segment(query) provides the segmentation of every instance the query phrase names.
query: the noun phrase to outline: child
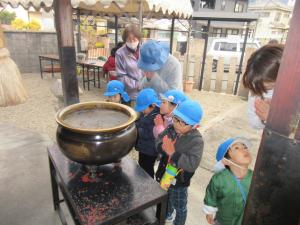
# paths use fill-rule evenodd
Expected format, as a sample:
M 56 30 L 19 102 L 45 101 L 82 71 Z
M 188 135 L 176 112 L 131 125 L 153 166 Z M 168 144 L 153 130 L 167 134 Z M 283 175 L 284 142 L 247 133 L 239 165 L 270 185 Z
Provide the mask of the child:
M 161 100 L 162 98 L 162 102 L 160 106 L 160 114 L 157 115 L 154 120 L 155 126 L 153 130 L 153 132 L 156 139 L 160 133 L 166 128 L 170 125 L 172 124 L 172 113 L 173 111 L 179 104 L 188 99 L 188 97 L 184 95 L 185 94 L 181 91 L 177 90 L 170 90 L 161 95 L 160 93 Z M 160 115 L 162 113 L 163 117 Z
M 206 215 L 206 218 L 209 224 L 216 225 L 241 225 L 243 216 L 244 206 L 245 206 L 248 192 L 253 172 L 248 168 L 251 163 L 252 159 L 251 155 L 249 151 L 250 144 L 248 140 L 244 138 L 229 138 L 219 146 L 216 156 L 217 162 L 222 162 L 225 167 L 220 171 L 214 174 L 210 181 L 210 182 L 206 189 L 206 193 L 204 201 L 204 206 L 203 210 Z
M 125 93 L 125 88 L 123 83 L 119 81 L 115 80 L 114 80 L 107 83 L 105 94 L 103 95 L 108 97 L 107 101 L 110 102 L 119 103 L 127 105 L 130 105 L 130 98 L 126 92 Z
M 138 132 L 138 136 L 135 148 L 139 153 L 139 158 L 138 162 L 141 167 L 154 179 L 154 164 L 157 157 L 157 153 L 155 145 L 155 139 L 153 135 L 154 120 L 155 116 L 159 114 L 159 100 L 156 93 L 153 89 L 147 88 L 149 89 L 144 89 L 137 95 L 135 110 L 142 113 L 136 123 L 137 130 Z
M 202 156 L 203 148 L 203 140 L 201 134 L 197 129 L 203 114 L 201 106 L 195 101 L 186 100 L 177 107 L 173 112 L 173 123 L 161 133 L 156 141 L 157 150 L 161 155 L 161 157 L 156 176 L 157 181 L 160 182 L 166 170 L 167 163 L 169 163 L 179 169 L 176 176 L 168 190 L 167 222 L 173 221 L 174 214 L 176 211 L 176 216 L 174 221 L 174 225 L 184 225 L 187 217 L 187 190 L 190 184 L 191 179 L 199 165 Z
M 252 54 L 247 63 L 246 71 L 243 76 L 243 85 L 250 90 L 248 101 L 248 118 L 250 126 L 256 129 L 263 129 L 267 118 L 270 106 L 270 102 L 273 94 L 273 91 L 279 68 L 281 59 L 283 52 L 283 45 L 275 44 L 264 46 Z

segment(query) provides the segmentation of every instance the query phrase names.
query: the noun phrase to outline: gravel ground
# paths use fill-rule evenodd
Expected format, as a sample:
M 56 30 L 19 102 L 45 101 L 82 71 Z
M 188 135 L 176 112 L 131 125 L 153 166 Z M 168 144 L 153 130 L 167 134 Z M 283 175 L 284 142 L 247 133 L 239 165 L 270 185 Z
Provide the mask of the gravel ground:
M 47 134 L 52 140 L 55 140 L 56 123 L 55 120 L 55 108 L 58 103 L 57 99 L 51 94 L 50 89 L 51 85 L 54 81 L 50 74 L 45 74 L 44 79 L 41 79 L 39 74 L 35 73 L 23 74 L 24 83 L 29 94 L 29 97 L 28 101 L 20 105 L 0 108 L 0 122 L 5 122 L 13 124 L 18 127 L 31 129 L 43 134 Z M 217 116 L 227 111 L 231 108 L 243 102 L 240 98 L 234 96 L 209 92 L 197 91 L 199 90 L 194 90 L 187 95 L 192 99 L 197 100 L 202 106 L 204 111 L 204 115 L 201 126 L 204 126 L 211 120 Z M 104 86 L 102 81 L 101 89 L 92 87 L 90 91 L 84 90 L 82 95 L 80 95 L 80 101 L 83 102 L 97 100 L 105 100 L 102 95 Z M 79 86 L 82 87 L 81 81 Z M 55 76 L 58 77 L 59 73 Z

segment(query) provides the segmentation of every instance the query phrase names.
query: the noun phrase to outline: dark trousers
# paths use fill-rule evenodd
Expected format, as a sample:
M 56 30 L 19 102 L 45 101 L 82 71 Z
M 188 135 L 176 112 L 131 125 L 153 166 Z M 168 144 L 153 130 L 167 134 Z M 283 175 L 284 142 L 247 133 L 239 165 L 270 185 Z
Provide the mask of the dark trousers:
M 187 206 L 188 194 L 188 190 L 187 192 L 188 187 L 170 187 L 168 190 L 168 197 L 167 214 L 167 218 L 171 216 L 174 210 L 176 211 L 176 216 L 174 221 L 173 222 L 174 225 L 184 225 L 186 221 L 187 215 Z
M 154 178 L 154 167 L 155 161 L 157 157 L 155 156 L 153 156 L 141 153 L 140 151 L 139 154 L 139 158 L 138 162 L 139 164 L 145 171 L 146 172 L 153 178 Z

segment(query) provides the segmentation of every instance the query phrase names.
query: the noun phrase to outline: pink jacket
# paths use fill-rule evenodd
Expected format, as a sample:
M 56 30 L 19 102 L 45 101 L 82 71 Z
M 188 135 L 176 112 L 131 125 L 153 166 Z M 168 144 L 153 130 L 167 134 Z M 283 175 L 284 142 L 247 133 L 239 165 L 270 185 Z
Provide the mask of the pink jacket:
M 154 136 L 156 139 L 159 135 L 161 133 L 170 125 L 172 124 L 172 117 L 168 115 L 169 116 L 163 116 L 164 122 L 164 124 L 163 125 L 155 126 L 154 125 L 153 132 Z

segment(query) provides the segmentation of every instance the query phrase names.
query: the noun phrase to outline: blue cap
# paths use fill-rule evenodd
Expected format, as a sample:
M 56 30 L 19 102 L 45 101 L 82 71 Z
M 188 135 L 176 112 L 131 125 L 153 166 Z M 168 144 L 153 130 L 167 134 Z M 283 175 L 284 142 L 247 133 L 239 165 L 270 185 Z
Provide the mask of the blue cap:
M 152 104 L 160 105 L 158 104 L 160 103 L 156 93 L 153 89 L 149 88 L 146 88 L 139 92 L 139 93 L 136 99 L 136 103 L 135 110 L 139 112 L 140 112 L 146 109 Z
M 249 140 L 245 138 L 241 137 L 237 137 L 233 138 L 229 138 L 221 144 L 219 145 L 216 156 L 216 160 L 218 161 L 222 160 L 232 145 L 236 143 L 242 143 L 246 145 L 249 149 L 251 146 L 251 144 Z
M 104 95 L 109 97 L 113 96 L 119 93 L 125 102 L 129 102 L 130 101 L 130 97 L 128 95 L 125 91 L 125 87 L 123 83 L 119 81 L 115 80 L 113 80 L 109 82 L 108 81 Z
M 189 99 L 182 91 L 176 90 L 170 90 L 164 93 L 165 94 L 160 94 L 160 98 L 169 102 L 171 102 L 178 105 L 179 104 Z
M 201 120 L 203 115 L 203 111 L 199 103 L 195 101 L 187 100 L 179 104 L 179 105 L 173 112 L 174 115 L 178 117 L 186 123 L 186 124 L 194 126 L 194 125 L 199 124 Z
M 146 71 L 156 71 L 160 69 L 166 62 L 169 56 L 169 48 L 167 45 L 155 40 L 149 40 L 142 45 L 140 51 L 140 56 L 138 60 L 138 66 L 141 70 Z

